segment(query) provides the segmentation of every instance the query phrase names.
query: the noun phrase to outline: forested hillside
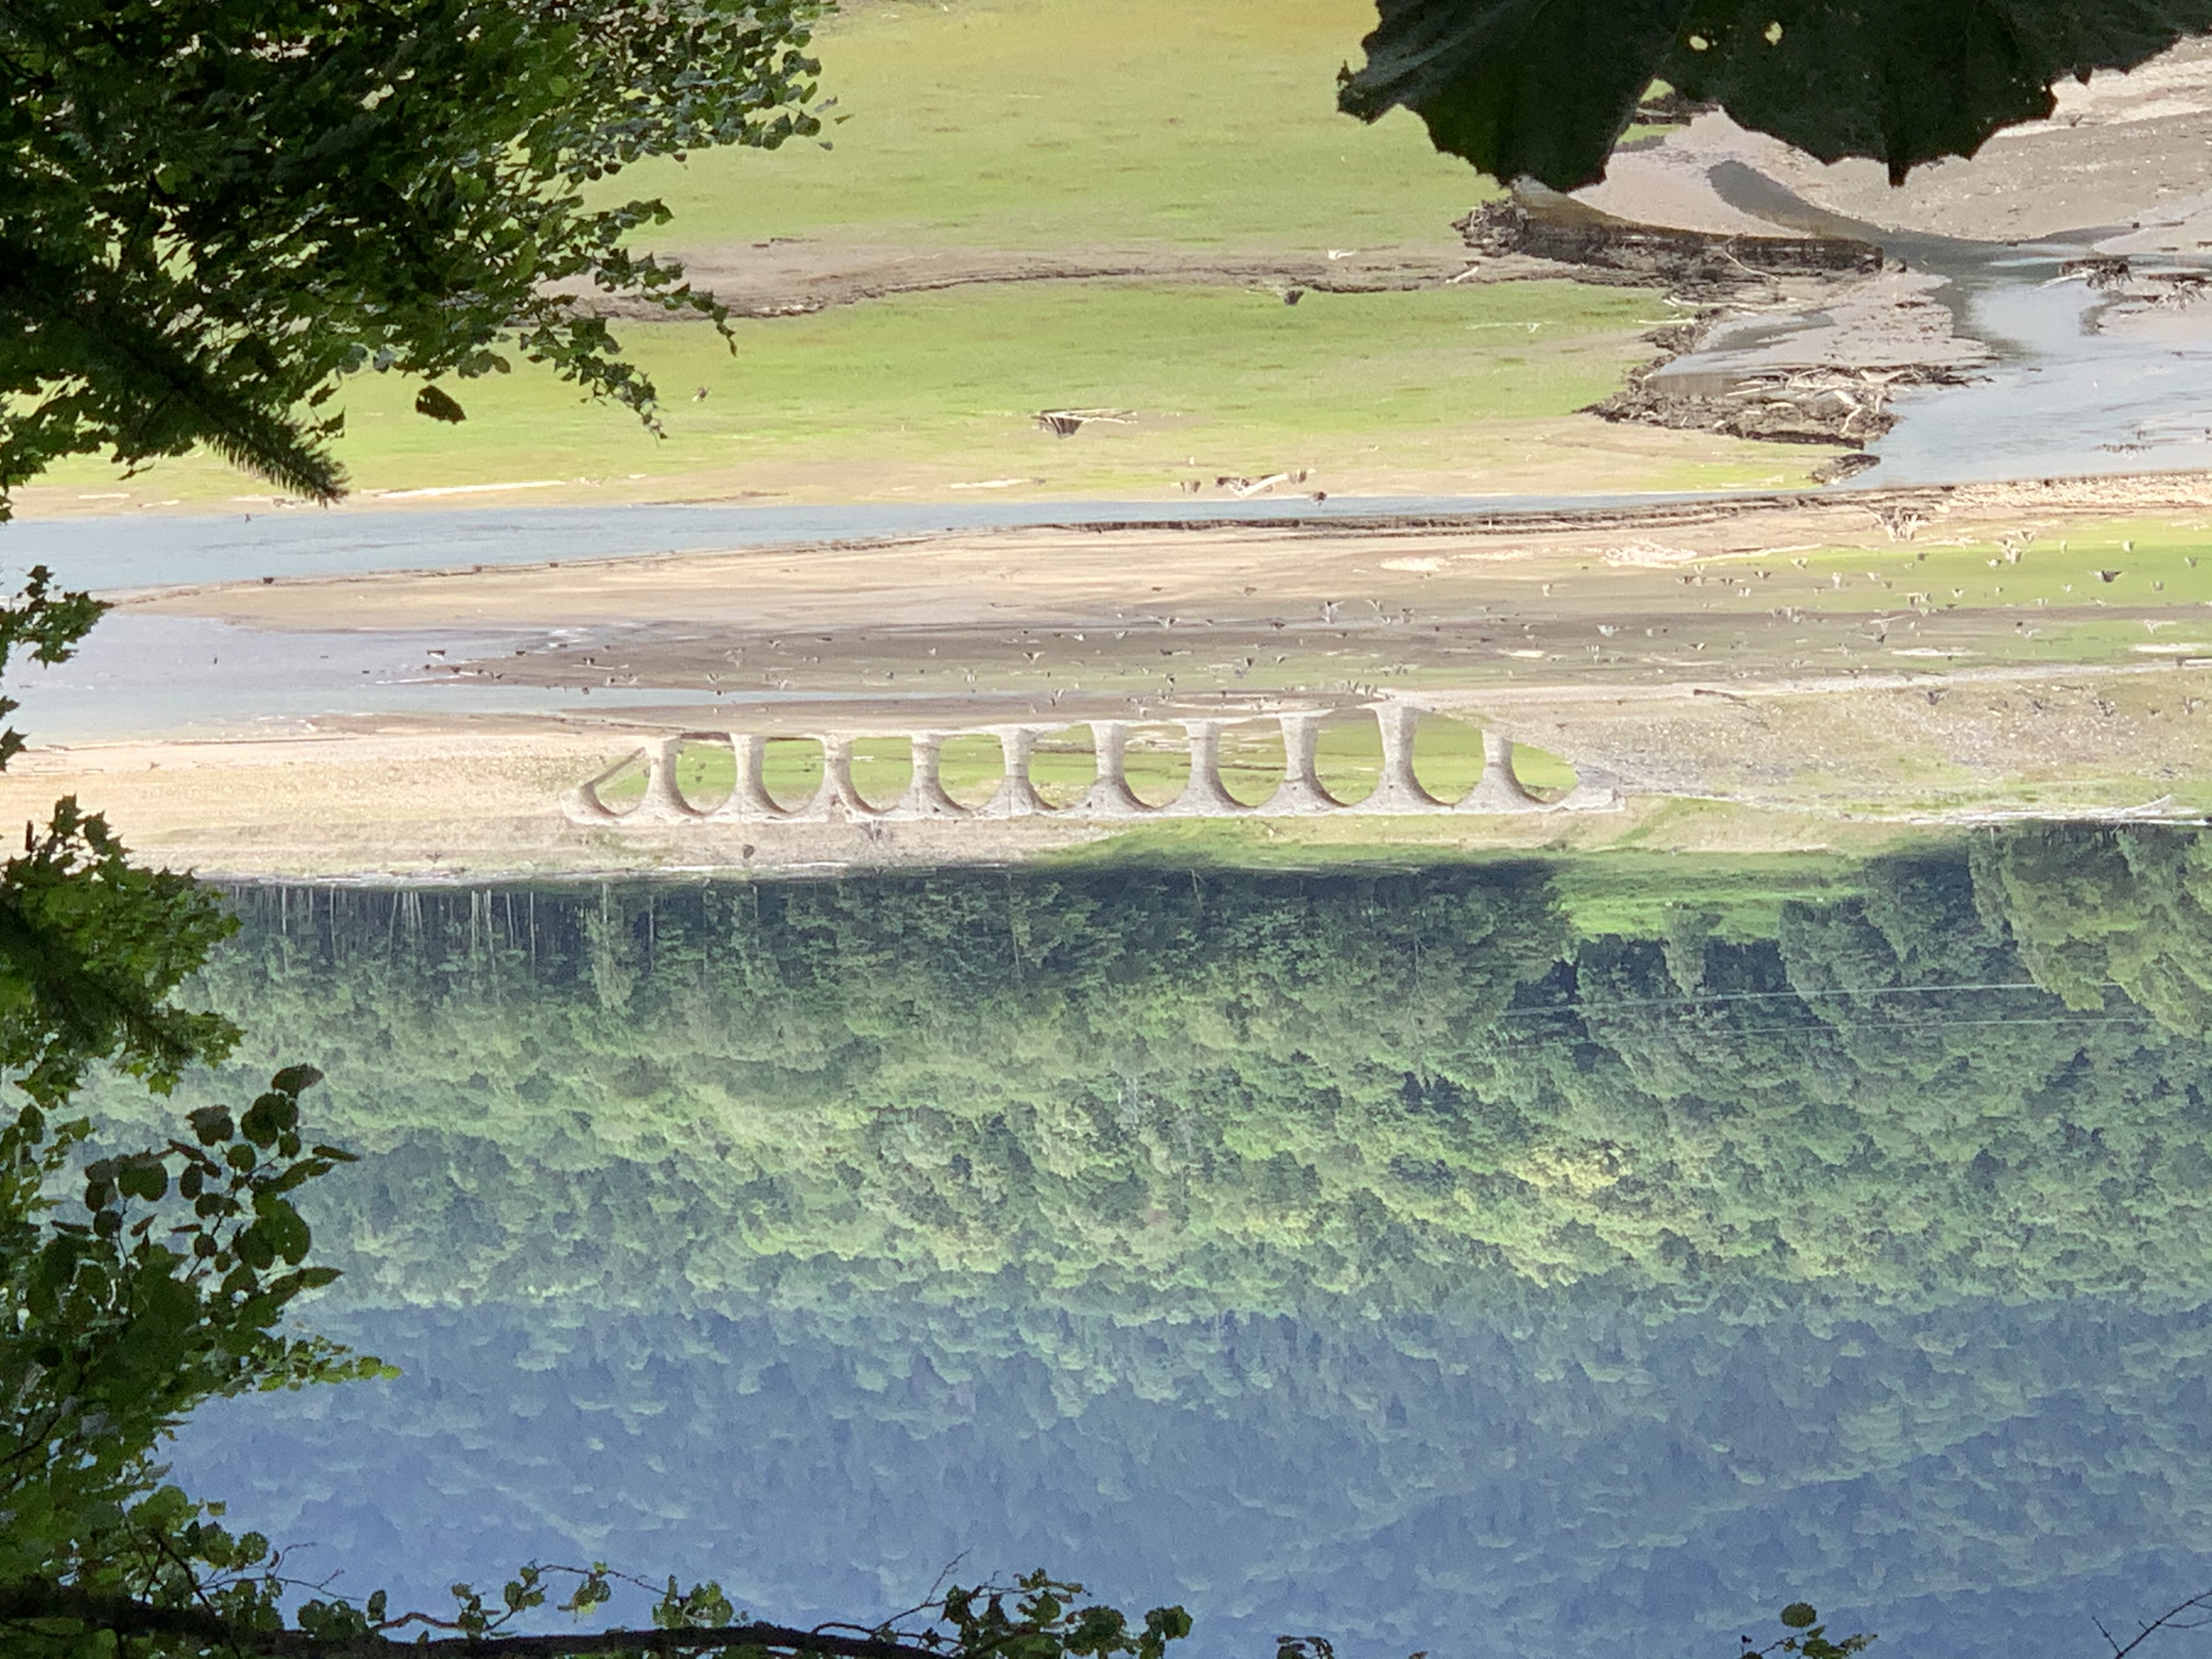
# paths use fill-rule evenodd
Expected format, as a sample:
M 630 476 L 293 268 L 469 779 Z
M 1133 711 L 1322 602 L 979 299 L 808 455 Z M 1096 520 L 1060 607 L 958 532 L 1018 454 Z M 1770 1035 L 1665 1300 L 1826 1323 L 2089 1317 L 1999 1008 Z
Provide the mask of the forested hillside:
M 1785 907 L 1772 939 L 1571 938 L 1542 866 L 1399 875 L 1259 878 L 1146 872 L 469 893 L 247 892 L 247 932 L 207 979 L 211 1000 L 255 1035 L 242 1068 L 307 1054 L 331 1074 L 321 1129 L 377 1156 L 332 1195 L 351 1301 L 428 1304 L 488 1296 L 693 1309 L 767 1291 L 793 1307 L 893 1285 L 935 1297 L 1012 1285 L 1069 1307 L 1284 1312 L 1324 1295 L 1419 1310 L 1477 1279 L 1664 1288 L 1676 1306 L 1835 1288 L 1905 1304 L 2109 1291 L 2193 1301 L 2212 1251 L 2205 1048 L 2185 967 L 2200 841 L 2131 831 L 2062 857 L 2035 836 L 1870 867 L 1862 897 Z M 2127 902 L 2172 917 L 2124 934 L 2106 924 Z
M 1560 1628 L 1670 1655 L 1716 1652 L 1778 1595 L 1814 1594 L 1911 1652 L 2090 1651 L 2087 1620 L 2212 1576 L 2205 1322 L 2212 1055 L 2191 989 L 2206 841 L 2189 834 L 2038 830 L 1869 865 L 1850 898 L 1785 903 L 1766 939 L 1686 904 L 1655 939 L 1577 934 L 1554 866 L 1273 878 L 1128 872 L 433 893 L 240 892 L 246 927 L 204 987 L 264 1045 L 240 1065 L 307 1056 L 329 1070 L 317 1128 L 371 1155 L 336 1181 L 319 1234 L 349 1276 L 314 1317 L 402 1364 L 402 1380 L 222 1410 L 196 1425 L 183 1466 L 224 1472 L 255 1522 L 402 1580 L 411 1559 L 489 1574 L 518 1550 L 556 1559 L 618 1553 L 707 1572 L 784 1615 L 902 1604 L 963 1547 L 988 1568 L 1072 1561 L 1111 1594 L 1178 1583 L 1206 1652 L 1243 1651 L 1294 1626 L 1379 1645 L 1519 1655 Z

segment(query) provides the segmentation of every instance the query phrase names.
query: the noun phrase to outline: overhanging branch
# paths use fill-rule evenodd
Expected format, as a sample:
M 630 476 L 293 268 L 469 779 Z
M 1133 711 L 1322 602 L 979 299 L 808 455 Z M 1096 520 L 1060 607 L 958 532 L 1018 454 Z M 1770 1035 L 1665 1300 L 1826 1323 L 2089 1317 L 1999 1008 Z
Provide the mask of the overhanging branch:
M 674 1656 L 734 1648 L 834 1656 L 837 1659 L 948 1659 L 945 1651 L 894 1641 L 841 1636 L 763 1624 L 748 1624 L 725 1627 L 673 1630 L 632 1629 L 569 1635 L 556 1634 L 443 1638 L 424 1642 L 394 1643 L 379 1637 L 319 1643 L 295 1632 L 281 1633 L 284 1646 L 258 1646 L 258 1651 L 289 1659 L 312 1655 L 316 1659 L 412 1659 L 420 1655 L 444 1659 L 569 1659 L 570 1656 L 641 1653 Z M 254 1638 L 247 1638 L 248 1650 L 257 1650 Z
M 948 1659 L 945 1651 L 916 1644 L 756 1623 L 711 1628 L 617 1630 L 583 1633 L 445 1638 L 428 1641 L 395 1641 L 376 1635 L 330 1640 L 297 1631 L 247 1630 L 202 1608 L 161 1607 L 119 1595 L 58 1585 L 0 1584 L 0 1623 L 66 1620 L 118 1635 L 184 1638 L 228 1652 L 278 1659 L 568 1659 L 570 1655 L 642 1654 L 677 1656 L 732 1648 L 849 1659 Z

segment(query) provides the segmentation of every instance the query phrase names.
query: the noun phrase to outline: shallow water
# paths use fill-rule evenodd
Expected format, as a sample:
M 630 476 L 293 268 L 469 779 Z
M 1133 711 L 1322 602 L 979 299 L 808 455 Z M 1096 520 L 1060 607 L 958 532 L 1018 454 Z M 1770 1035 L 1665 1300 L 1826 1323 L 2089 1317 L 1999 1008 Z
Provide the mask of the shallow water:
M 301 509 L 252 515 L 155 514 L 0 523 L 0 568 L 14 574 L 43 562 L 70 585 L 105 593 L 205 583 L 601 558 L 1038 525 L 1243 521 L 1528 511 L 1626 505 L 1690 496 L 1589 495 L 1556 496 L 1294 497 L 1233 501 L 991 501 L 970 503 L 854 504 L 799 507 L 659 505 L 396 511 Z
M 10 665 L 1 683 L 22 707 L 15 720 L 46 744 L 76 744 L 140 738 L 202 738 L 306 731 L 319 720 L 353 716 L 591 714 L 609 708 L 668 705 L 670 693 L 651 688 L 507 687 L 447 672 L 445 663 L 505 657 L 520 646 L 539 646 L 550 636 L 541 630 L 510 633 L 459 629 L 265 631 L 210 618 L 122 612 L 105 617 L 68 661 L 49 666 L 24 659 Z M 752 693 L 753 702 L 778 701 L 778 693 Z
M 1749 167 L 1726 161 L 1711 170 L 1712 185 L 1725 201 L 1779 223 L 1875 243 L 1892 259 L 1947 281 L 1933 297 L 1952 308 L 1957 334 L 1987 344 L 1996 360 L 1962 386 L 1908 390 L 1893 399 L 1894 428 L 1867 447 L 1881 461 L 1840 488 L 1874 488 L 2195 469 L 2212 465 L 2212 398 L 2203 392 L 2212 364 L 2212 306 L 2167 313 L 2158 341 L 2126 337 L 2100 327 L 2112 296 L 2060 274 L 2068 262 L 2092 255 L 2112 232 L 2096 228 L 2045 241 L 2008 246 L 1893 231 L 1822 210 Z M 2205 260 L 2160 254 L 2135 259 L 2136 272 L 2205 270 Z
M 2063 261 L 2084 248 L 2001 257 L 1936 256 L 1928 263 L 1959 284 L 1960 330 L 1995 349 L 1998 361 L 1963 386 L 1922 388 L 1896 398 L 1897 426 L 1869 447 L 1882 464 L 1857 476 L 1862 487 L 2212 468 L 2212 306 L 2177 322 L 2172 337 L 2158 342 L 2101 332 L 2096 324 L 2109 299 L 2080 281 L 2056 282 Z M 2176 266 L 2179 261 L 2143 261 L 2145 265 Z
M 2210 920 L 2196 904 L 2212 840 L 2179 832 L 2040 830 L 1820 875 L 1559 860 L 1422 872 L 1261 877 L 1170 870 L 425 893 L 258 890 L 240 894 L 247 927 L 202 988 L 254 1036 L 223 1087 L 285 1059 L 323 1065 L 313 1127 L 368 1154 L 325 1186 L 317 1236 L 349 1276 L 313 1319 L 400 1364 L 400 1381 L 231 1402 L 196 1419 L 178 1449 L 187 1483 L 329 1565 L 414 1597 L 537 1557 L 716 1576 L 763 1618 L 870 1617 L 915 1599 L 956 1555 L 970 1576 L 1048 1565 L 1130 1604 L 1188 1603 L 1201 1655 L 1261 1652 L 1284 1632 L 1328 1634 L 1346 1652 L 1721 1654 L 1800 1596 L 1899 1654 L 2093 1650 L 2095 1630 L 2212 1582 L 2212 1413 L 2202 1357 L 2212 1343 Z M 156 1110 L 110 1091 L 111 1129 Z

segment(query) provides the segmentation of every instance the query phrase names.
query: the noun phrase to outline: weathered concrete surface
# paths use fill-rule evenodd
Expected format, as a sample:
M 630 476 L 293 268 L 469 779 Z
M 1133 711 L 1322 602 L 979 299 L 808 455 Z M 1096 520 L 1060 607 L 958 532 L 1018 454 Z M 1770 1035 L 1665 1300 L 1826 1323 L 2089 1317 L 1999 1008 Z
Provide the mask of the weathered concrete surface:
M 1420 783 L 1414 765 L 1419 705 L 1394 698 L 1370 705 L 1382 757 L 1374 791 L 1355 801 L 1336 799 L 1319 777 L 1315 760 L 1317 726 L 1328 711 L 1320 708 L 1276 714 L 1286 760 L 1281 782 L 1266 800 L 1248 804 L 1232 797 L 1221 779 L 1220 739 L 1226 719 L 1183 719 L 1188 753 L 1188 781 L 1175 799 L 1149 805 L 1133 791 L 1127 775 L 1127 720 L 1092 720 L 1095 782 L 1081 799 L 1058 808 L 1044 801 L 1030 779 L 1036 741 L 1066 722 L 995 724 L 962 732 L 939 728 L 890 733 L 830 731 L 817 733 L 823 749 L 823 778 L 811 799 L 786 806 L 770 796 L 763 776 L 766 740 L 759 733 L 708 732 L 669 735 L 634 751 L 562 794 L 562 810 L 570 822 L 592 828 L 639 830 L 696 824 L 959 823 L 1045 817 L 1071 822 L 1381 815 L 1543 813 L 1619 810 L 1624 800 L 1610 774 L 1595 769 L 1555 799 L 1531 794 L 1515 774 L 1513 739 L 1500 730 L 1484 730 L 1485 768 L 1476 785 L 1458 799 L 1439 799 Z M 992 799 L 974 808 L 955 803 L 943 788 L 939 765 L 944 740 L 979 732 L 998 738 L 1004 764 L 1001 781 Z M 895 735 L 909 744 L 910 782 L 897 800 L 869 803 L 854 784 L 854 741 L 862 736 Z M 696 806 L 684 797 L 678 779 L 680 751 L 686 738 L 728 742 L 734 763 L 734 784 L 726 799 L 713 807 Z M 626 810 L 609 805 L 602 786 L 641 761 L 645 769 L 641 797 Z

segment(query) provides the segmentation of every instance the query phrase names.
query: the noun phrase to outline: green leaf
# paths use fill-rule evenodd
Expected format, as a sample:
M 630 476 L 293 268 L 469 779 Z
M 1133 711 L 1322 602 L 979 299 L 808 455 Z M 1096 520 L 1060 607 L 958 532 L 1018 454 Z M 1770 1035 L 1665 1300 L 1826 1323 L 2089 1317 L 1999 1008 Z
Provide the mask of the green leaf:
M 131 1159 L 119 1167 L 117 1176 L 117 1188 L 124 1195 L 155 1203 L 166 1195 L 170 1182 L 166 1166 L 156 1158 Z
M 1790 1604 L 1783 1609 L 1779 1616 L 1781 1623 L 1790 1628 L 1802 1630 L 1814 1626 L 1819 1616 L 1815 1608 L 1810 1604 L 1800 1601 Z
M 276 1251 L 265 1223 L 258 1222 L 240 1231 L 233 1245 L 240 1261 L 255 1273 L 264 1272 L 274 1265 Z
M 287 1262 L 296 1265 L 305 1258 L 311 1243 L 310 1229 L 289 1201 L 266 1190 L 256 1196 L 257 1223 L 250 1231 Z M 257 1267 L 268 1265 L 256 1261 Z
M 271 1090 L 258 1096 L 240 1118 L 240 1132 L 256 1146 L 266 1149 L 275 1145 L 282 1134 L 296 1127 L 300 1108 L 295 1095 Z
M 437 386 L 426 385 L 418 392 L 414 405 L 416 413 L 442 422 L 459 424 L 466 419 L 465 410 L 454 398 Z
M 1368 62 L 1341 87 L 1340 107 L 1368 121 L 1401 104 L 1421 115 L 1436 144 L 1504 180 L 1527 175 L 1562 191 L 1595 182 L 1645 88 L 1661 80 L 1691 99 L 1719 103 L 1735 120 L 1832 161 L 1851 155 L 1882 161 L 1897 181 L 1911 167 L 1943 156 L 1972 155 L 1997 129 L 2048 114 L 2057 79 L 2139 64 L 2185 36 L 2212 29 L 2211 0 L 1379 0 L 1380 27 L 1367 39 Z
M 1401 104 L 1420 114 L 1437 148 L 1459 155 L 1503 180 L 1528 175 L 1564 190 L 1595 181 L 1674 34 L 1686 0 L 1378 0 L 1379 27 L 1365 39 L 1366 64 L 1340 87 L 1340 107 L 1370 123 Z

